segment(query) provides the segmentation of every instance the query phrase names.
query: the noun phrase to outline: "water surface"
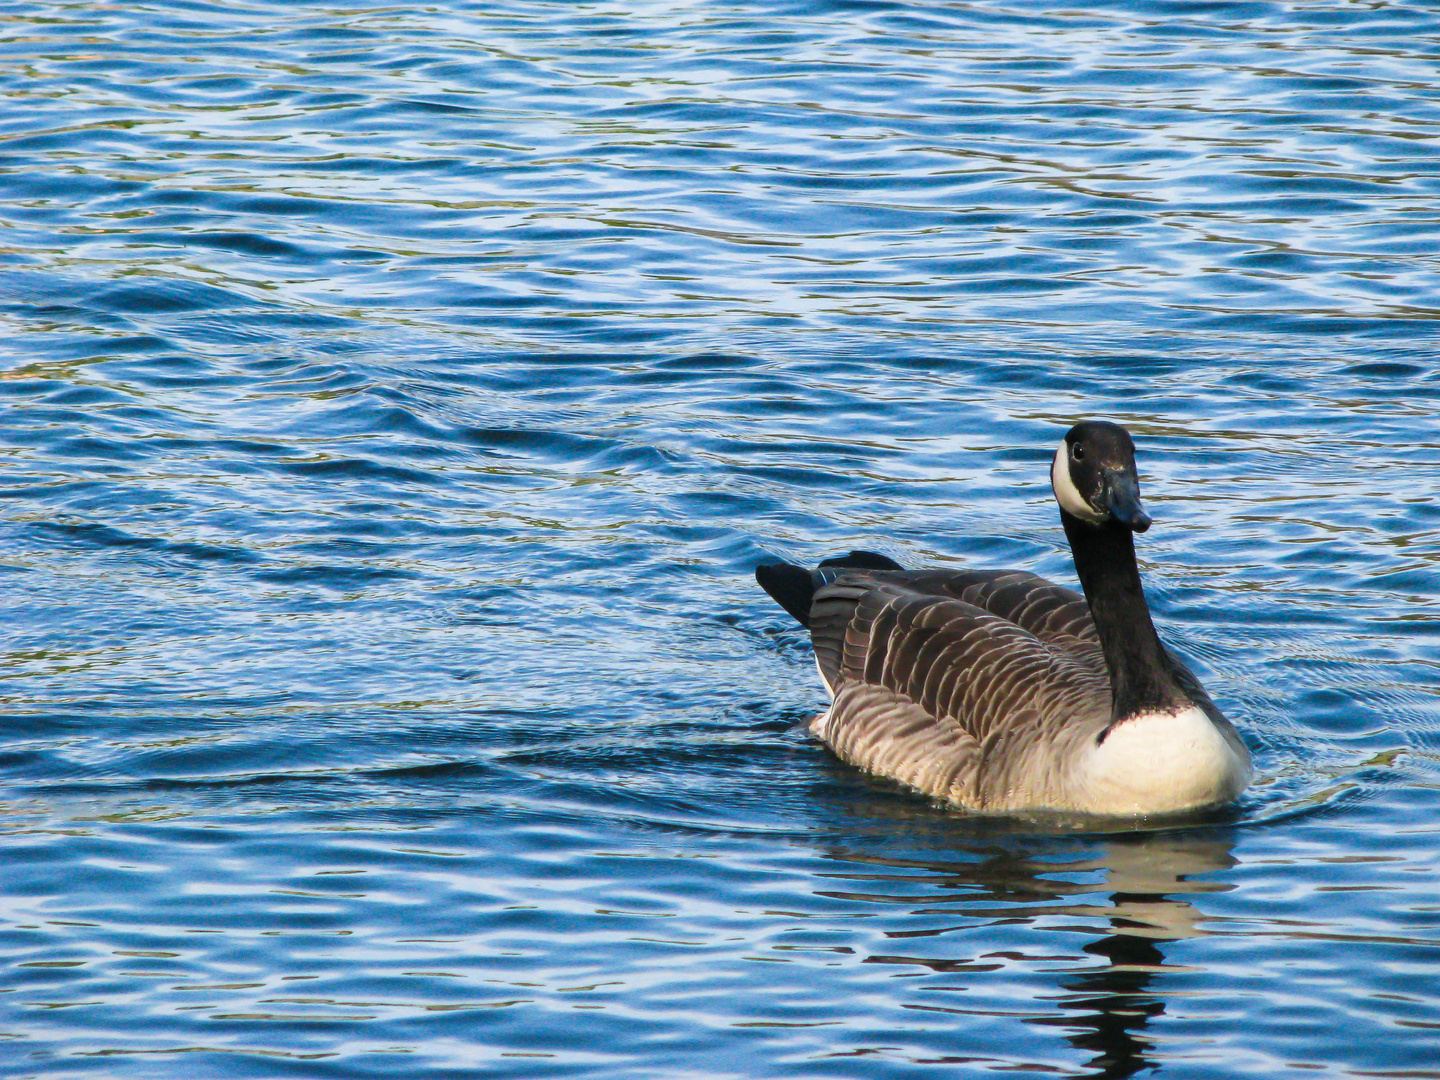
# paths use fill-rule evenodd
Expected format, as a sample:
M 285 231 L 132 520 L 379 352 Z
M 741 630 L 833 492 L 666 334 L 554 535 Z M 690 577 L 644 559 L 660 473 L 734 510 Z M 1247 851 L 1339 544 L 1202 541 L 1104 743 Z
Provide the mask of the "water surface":
M 1419 2 L 753 3 L 501 3 L 400 8 L 357 3 L 20 3 L 0 23 L 0 580 L 8 617 L 0 661 L 0 1060 L 7 1076 L 947 1077 L 956 1075 L 1440 1077 L 1440 501 L 1440 78 L 1440 13 Z M 1083 415 L 1118 418 L 1136 433 L 1153 528 L 1140 550 L 1155 617 L 1252 745 L 1258 780 L 1236 808 L 1194 822 L 1133 828 L 971 818 L 843 766 L 799 729 L 822 699 L 804 634 L 754 586 L 755 562 L 871 547 L 911 565 L 1015 566 L 1074 583 L 1047 483 L 1048 456 L 1066 426 Z

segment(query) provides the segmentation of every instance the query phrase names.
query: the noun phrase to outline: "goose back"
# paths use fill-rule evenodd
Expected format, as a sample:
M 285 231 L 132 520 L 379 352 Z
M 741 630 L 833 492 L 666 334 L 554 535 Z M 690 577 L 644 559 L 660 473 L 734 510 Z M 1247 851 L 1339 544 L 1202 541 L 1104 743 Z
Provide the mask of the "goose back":
M 1008 571 L 938 571 L 876 572 L 846 568 L 835 573 L 814 594 L 808 620 L 820 673 L 834 698 L 831 708 L 814 721 L 811 729 L 851 764 L 898 779 L 930 795 L 977 809 L 997 810 L 1061 801 L 1072 782 L 1063 765 L 1108 724 L 1112 705 L 1103 655 L 1083 596 L 1028 573 Z

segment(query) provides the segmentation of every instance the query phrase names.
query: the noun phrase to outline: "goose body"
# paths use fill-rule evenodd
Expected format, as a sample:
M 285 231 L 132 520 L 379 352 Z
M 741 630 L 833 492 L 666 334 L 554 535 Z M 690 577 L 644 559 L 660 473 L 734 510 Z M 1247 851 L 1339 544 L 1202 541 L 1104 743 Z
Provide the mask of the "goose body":
M 1252 778 L 1249 752 L 1191 672 L 1164 648 L 1151 620 L 1134 555 L 1133 533 L 1147 530 L 1129 433 L 1117 425 L 1092 420 L 1070 429 L 1055 456 L 1050 477 L 1084 594 L 1022 571 L 906 570 L 883 556 L 861 551 L 823 562 L 815 572 L 785 563 L 758 567 L 755 576 L 770 595 L 811 631 L 818 671 L 833 701 L 810 728 L 844 760 L 966 808 L 988 812 L 1048 810 L 1118 815 L 1170 814 L 1219 805 L 1235 799 Z

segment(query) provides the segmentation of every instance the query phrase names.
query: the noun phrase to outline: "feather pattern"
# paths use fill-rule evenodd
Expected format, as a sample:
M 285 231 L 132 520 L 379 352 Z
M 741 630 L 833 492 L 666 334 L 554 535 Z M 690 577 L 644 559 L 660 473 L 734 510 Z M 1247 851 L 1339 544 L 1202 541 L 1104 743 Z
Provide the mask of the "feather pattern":
M 847 570 L 816 591 L 809 624 L 822 677 L 835 696 L 831 709 L 812 727 L 844 760 L 967 807 L 997 810 L 1053 801 L 1065 784 L 1053 767 L 1054 755 L 1034 753 L 1047 745 L 1047 717 L 1066 717 L 1068 742 L 1083 733 L 1095 738 L 1111 720 L 1110 687 L 1102 653 L 1082 597 L 1030 574 L 1007 572 L 882 572 Z

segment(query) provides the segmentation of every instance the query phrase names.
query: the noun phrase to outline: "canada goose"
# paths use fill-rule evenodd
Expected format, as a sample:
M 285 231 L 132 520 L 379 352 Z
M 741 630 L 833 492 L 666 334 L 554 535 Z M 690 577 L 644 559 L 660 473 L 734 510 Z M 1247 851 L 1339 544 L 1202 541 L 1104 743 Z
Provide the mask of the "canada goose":
M 1090 420 L 1072 427 L 1054 456 L 1050 478 L 1084 595 L 1022 571 L 906 570 L 884 556 L 862 551 L 823 561 L 815 572 L 786 563 L 758 566 L 756 576 L 764 590 L 811 632 L 818 669 L 833 702 L 809 727 L 844 760 L 969 809 L 991 812 L 1050 810 L 1119 815 L 1167 814 L 1219 805 L 1235 799 L 1252 778 L 1250 754 L 1190 671 L 1161 644 L 1145 600 L 1134 551 L 1133 533 L 1147 530 L 1151 522 L 1141 503 L 1132 438 L 1123 427 Z

